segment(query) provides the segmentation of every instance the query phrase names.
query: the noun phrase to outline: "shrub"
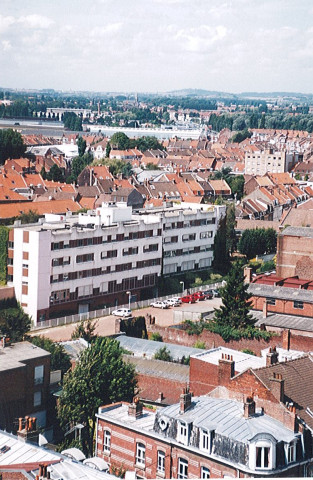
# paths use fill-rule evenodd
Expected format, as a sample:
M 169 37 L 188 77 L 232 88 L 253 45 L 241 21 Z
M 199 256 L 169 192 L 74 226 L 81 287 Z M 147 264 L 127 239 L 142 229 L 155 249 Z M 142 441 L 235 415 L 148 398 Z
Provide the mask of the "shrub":
M 154 341 L 163 342 L 163 339 L 160 333 L 158 332 L 153 332 L 149 337 L 149 339 Z

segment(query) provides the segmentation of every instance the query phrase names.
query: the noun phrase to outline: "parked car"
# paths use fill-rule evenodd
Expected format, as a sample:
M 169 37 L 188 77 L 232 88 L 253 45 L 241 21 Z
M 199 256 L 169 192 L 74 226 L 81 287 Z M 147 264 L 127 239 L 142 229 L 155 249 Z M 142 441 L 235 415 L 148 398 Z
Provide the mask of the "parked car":
M 165 301 L 169 306 L 180 306 L 181 302 L 175 299 L 176 298 L 172 298 Z
M 130 309 L 124 308 L 120 308 L 113 311 L 112 312 L 113 315 L 123 317 L 131 317 L 132 315 L 132 313 Z
M 165 308 L 169 308 L 169 305 L 164 301 L 157 301 L 153 302 L 149 305 L 156 308 L 160 308 L 164 309 Z
M 205 298 L 210 299 L 212 299 L 214 295 L 213 292 L 213 290 L 211 289 L 209 290 L 207 290 L 203 291 L 203 293 L 205 296 Z
M 183 303 L 195 303 L 196 301 L 196 299 L 194 295 L 187 295 L 181 298 L 181 299 Z
M 172 297 L 171 300 L 173 300 L 180 304 L 182 303 L 181 297 Z
M 196 300 L 202 301 L 206 299 L 206 297 L 202 291 L 198 291 L 199 292 L 195 292 L 193 295 L 195 296 Z
M 216 297 L 220 297 L 220 293 L 218 289 L 213 289 L 212 292 L 213 292 L 213 296 Z

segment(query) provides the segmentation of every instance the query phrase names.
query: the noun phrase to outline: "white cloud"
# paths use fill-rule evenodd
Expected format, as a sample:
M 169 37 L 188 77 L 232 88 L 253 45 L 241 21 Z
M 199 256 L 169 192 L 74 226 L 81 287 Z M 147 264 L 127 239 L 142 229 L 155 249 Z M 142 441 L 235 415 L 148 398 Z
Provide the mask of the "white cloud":
M 4 40 L 0 43 L 2 43 L 3 51 L 5 52 L 9 51 L 12 47 L 11 43 L 9 42 L 11 41 L 5 40 Z
M 33 15 L 22 16 L 17 19 L 17 23 L 23 24 L 23 26 L 31 29 L 46 29 L 52 26 L 55 22 L 49 18 L 48 17 L 36 14 L 31 14 Z
M 6 16 L 0 15 L 0 34 L 6 31 L 14 24 L 15 20 L 13 16 Z

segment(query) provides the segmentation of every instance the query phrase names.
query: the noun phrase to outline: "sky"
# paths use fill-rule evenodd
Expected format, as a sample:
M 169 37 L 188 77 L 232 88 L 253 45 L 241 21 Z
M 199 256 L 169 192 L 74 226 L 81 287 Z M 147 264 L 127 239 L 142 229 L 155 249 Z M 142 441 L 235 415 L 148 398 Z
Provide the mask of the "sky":
M 313 0 L 107 0 L 1 0 L 0 17 L 0 87 L 13 88 L 51 88 L 68 91 L 163 92 L 188 88 L 196 88 L 236 93 L 252 91 L 265 92 L 281 91 L 313 93 Z

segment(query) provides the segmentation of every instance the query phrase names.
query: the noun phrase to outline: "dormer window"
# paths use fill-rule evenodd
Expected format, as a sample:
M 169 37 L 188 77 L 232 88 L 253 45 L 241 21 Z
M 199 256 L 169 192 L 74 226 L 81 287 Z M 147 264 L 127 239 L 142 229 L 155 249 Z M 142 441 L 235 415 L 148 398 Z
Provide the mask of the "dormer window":
M 211 453 L 211 432 L 205 429 L 201 429 L 200 432 L 200 436 L 199 449 L 204 452 Z
M 290 443 L 285 445 L 286 459 L 288 464 L 296 461 L 296 441 L 294 441 Z
M 180 421 L 178 423 L 178 430 L 177 441 L 186 445 L 188 444 L 189 429 L 189 425 L 186 422 Z
M 263 438 L 258 439 L 254 442 L 250 444 L 249 464 L 251 469 L 260 470 L 270 470 L 276 468 L 276 441 L 273 437 L 271 438 Z M 271 437 L 269 434 L 267 437 Z

